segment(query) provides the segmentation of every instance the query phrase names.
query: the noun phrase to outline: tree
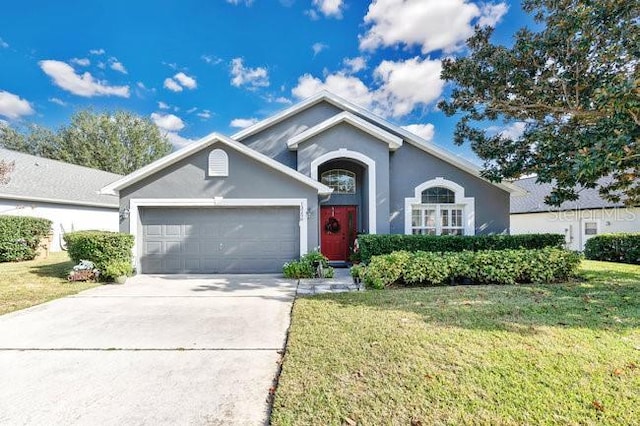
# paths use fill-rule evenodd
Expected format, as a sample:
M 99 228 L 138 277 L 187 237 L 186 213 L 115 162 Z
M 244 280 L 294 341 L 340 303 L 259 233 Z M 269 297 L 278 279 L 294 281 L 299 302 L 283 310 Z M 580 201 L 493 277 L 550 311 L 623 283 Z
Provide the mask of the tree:
M 15 163 L 11 162 L 7 162 L 3 160 L 0 160 L 0 185 L 3 185 L 8 183 L 10 179 L 10 174 L 13 170 L 15 166 Z
M 483 175 L 495 182 L 535 173 L 539 182 L 554 184 L 546 203 L 559 206 L 563 201 L 577 199 L 580 188 L 599 188 L 602 196 L 611 201 L 624 200 L 628 205 L 640 204 L 640 111 L 639 30 L 640 3 L 622 0 L 524 0 L 523 7 L 542 28 L 538 32 L 523 28 L 516 32 L 513 47 L 494 45 L 490 40 L 493 31 L 490 27 L 478 28 L 468 42 L 468 56 L 444 59 L 442 78 L 456 84 L 449 99 L 438 104 L 446 115 L 461 114 L 453 138 L 458 145 L 467 142 L 484 162 Z M 517 123 L 523 130 L 521 135 L 496 131 L 487 126 L 487 121 Z M 606 176 L 613 177 L 610 183 L 599 185 L 598 180 Z
M 117 111 L 113 113 L 97 113 L 91 110 L 84 110 L 73 114 L 70 124 L 54 132 L 36 125 L 29 125 L 25 130 L 21 131 L 5 126 L 0 127 L 0 146 L 48 158 L 120 174 L 128 174 L 168 154 L 173 146 L 150 120 L 126 111 Z

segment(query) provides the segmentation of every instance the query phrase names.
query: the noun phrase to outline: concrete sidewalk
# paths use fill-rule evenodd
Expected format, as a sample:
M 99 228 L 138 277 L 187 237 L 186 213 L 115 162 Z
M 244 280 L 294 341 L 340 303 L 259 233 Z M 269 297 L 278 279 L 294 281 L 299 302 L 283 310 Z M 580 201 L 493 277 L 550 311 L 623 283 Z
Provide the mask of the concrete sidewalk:
M 136 276 L 123 286 L 112 285 L 95 288 L 82 293 L 0 317 L 0 424 L 264 424 L 267 420 L 267 401 L 284 344 L 291 306 L 295 293 L 295 282 L 264 275 L 238 276 Z

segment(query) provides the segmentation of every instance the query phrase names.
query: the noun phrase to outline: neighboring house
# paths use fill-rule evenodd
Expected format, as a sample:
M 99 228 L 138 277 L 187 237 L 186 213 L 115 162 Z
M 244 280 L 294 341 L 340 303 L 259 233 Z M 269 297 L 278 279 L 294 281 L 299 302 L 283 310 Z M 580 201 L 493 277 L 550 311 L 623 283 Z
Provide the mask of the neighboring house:
M 564 234 L 567 247 L 573 250 L 582 251 L 587 240 L 593 236 L 602 233 L 631 232 L 640 232 L 640 207 L 625 207 L 623 203 L 611 203 L 600 197 L 598 189 L 582 189 L 579 193 L 579 199 L 575 201 L 565 202 L 559 207 L 552 207 L 545 204 L 544 198 L 550 194 L 552 188 L 551 184 L 536 184 L 536 177 L 531 177 L 512 182 L 528 192 L 526 196 L 514 196 L 511 200 L 511 234 L 539 233 L 544 232 Z M 611 179 L 601 179 L 600 184 L 607 184 Z
M 104 188 L 103 193 L 120 195 L 122 221 L 120 230 L 135 235 L 135 258 L 140 273 L 279 272 L 283 263 L 318 247 L 331 261 L 347 261 L 357 233 L 400 234 L 473 234 L 505 233 L 509 231 L 509 193 L 522 191 L 510 184 L 493 184 L 480 177 L 476 166 L 396 125 L 392 124 L 353 104 L 327 92 L 323 92 L 229 137 L 212 134 L 141 169 Z
M 45 218 L 52 221 L 53 238 L 51 251 L 61 251 L 63 233 L 75 230 L 96 229 L 118 231 L 118 197 L 100 194 L 99 189 L 123 176 L 119 175 L 0 148 L 0 159 L 15 163 L 15 169 L 9 174 L 10 181 L 5 185 L 0 185 L 0 215 L 31 216 Z

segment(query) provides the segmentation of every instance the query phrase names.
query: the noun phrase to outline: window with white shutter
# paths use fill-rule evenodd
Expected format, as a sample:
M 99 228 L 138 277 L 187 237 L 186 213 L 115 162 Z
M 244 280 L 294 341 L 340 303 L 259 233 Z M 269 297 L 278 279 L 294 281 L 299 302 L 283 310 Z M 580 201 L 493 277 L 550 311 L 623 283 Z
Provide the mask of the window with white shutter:
M 229 171 L 228 158 L 226 152 L 221 149 L 214 149 L 209 155 L 209 159 L 208 172 L 209 176 L 216 177 L 224 177 L 228 176 Z

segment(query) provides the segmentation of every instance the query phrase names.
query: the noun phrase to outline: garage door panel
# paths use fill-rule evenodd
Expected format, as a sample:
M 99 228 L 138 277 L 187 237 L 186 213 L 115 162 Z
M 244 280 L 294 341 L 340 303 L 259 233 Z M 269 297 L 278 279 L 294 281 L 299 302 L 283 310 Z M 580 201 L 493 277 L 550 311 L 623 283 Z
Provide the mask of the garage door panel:
M 280 272 L 283 263 L 299 255 L 299 216 L 298 207 L 187 208 L 149 208 L 142 209 L 140 216 L 143 228 L 143 250 L 140 267 L 143 273 L 243 273 Z

